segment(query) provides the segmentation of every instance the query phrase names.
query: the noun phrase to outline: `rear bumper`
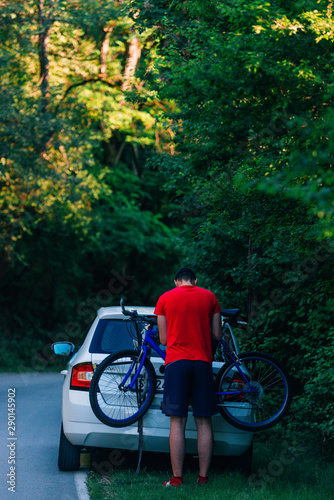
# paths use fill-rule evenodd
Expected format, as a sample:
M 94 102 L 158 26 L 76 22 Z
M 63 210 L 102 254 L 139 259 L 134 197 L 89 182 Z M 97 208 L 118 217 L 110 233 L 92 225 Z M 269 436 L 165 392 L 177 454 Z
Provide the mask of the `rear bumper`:
M 74 445 L 85 447 L 109 448 L 129 450 L 138 450 L 139 441 L 138 424 L 120 428 L 110 427 L 103 424 L 96 418 L 91 409 L 89 402 L 89 392 L 65 390 L 63 400 L 63 424 L 64 432 L 68 440 Z M 161 396 L 157 395 L 153 405 L 143 418 L 143 450 L 155 452 L 169 452 L 170 419 L 163 414 L 160 409 L 160 402 Z M 252 441 L 253 433 L 239 430 L 227 423 L 218 413 L 212 417 L 214 436 L 214 455 L 231 456 L 238 456 L 247 451 Z M 197 454 L 197 434 L 195 421 L 190 411 L 186 428 L 186 452 Z

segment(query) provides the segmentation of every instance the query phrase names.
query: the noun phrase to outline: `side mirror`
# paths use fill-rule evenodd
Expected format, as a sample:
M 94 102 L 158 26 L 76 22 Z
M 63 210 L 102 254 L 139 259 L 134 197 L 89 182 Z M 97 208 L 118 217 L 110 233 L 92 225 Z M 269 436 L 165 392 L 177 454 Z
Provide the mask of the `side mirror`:
M 60 341 L 62 342 L 56 342 L 52 344 L 51 348 L 56 355 L 67 357 L 73 354 L 75 347 L 73 343 L 65 341 Z

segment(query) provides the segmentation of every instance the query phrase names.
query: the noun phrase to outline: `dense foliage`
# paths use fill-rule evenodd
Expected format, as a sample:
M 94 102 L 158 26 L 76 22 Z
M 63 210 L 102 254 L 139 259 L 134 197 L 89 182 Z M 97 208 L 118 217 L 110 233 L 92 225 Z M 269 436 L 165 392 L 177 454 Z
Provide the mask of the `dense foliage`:
M 159 293 L 164 274 L 158 279 L 148 279 L 163 260 L 167 273 L 177 258 L 173 248 L 178 232 L 166 224 L 166 210 L 163 197 L 158 193 L 163 176 L 144 165 L 148 150 L 167 148 L 171 137 L 157 121 L 161 110 L 173 105 L 152 98 L 142 89 L 147 101 L 144 105 L 126 102 L 126 94 L 133 87 L 140 91 L 141 82 L 133 75 L 141 57 L 141 46 L 146 47 L 147 55 L 142 56 L 143 64 L 150 55 L 149 32 L 136 35 L 133 21 L 119 4 L 108 1 L 26 1 L 3 2 L 1 13 L 0 45 L 1 49 L 0 160 L 1 217 L 0 224 L 1 348 L 4 370 L 17 358 L 27 366 L 31 365 L 31 347 L 38 351 L 42 349 L 47 362 L 34 362 L 34 369 L 49 363 L 50 342 L 56 338 L 71 336 L 78 343 L 97 308 L 105 305 L 118 304 L 122 293 L 133 303 L 150 303 Z
M 134 303 L 151 303 L 170 285 L 170 273 L 181 262 L 196 267 L 202 284 L 215 291 L 223 307 L 239 307 L 249 321 L 249 330 L 238 332 L 242 348 L 269 351 L 283 360 L 294 377 L 296 396 L 288 425 L 291 432 L 308 433 L 327 450 L 333 436 L 334 329 L 331 319 L 333 312 L 333 181 L 333 56 L 334 25 L 331 1 L 160 0 L 104 1 L 90 0 L 17 0 L 1 2 L 0 53 L 1 68 L 0 160 L 1 214 L 0 225 L 1 347 L 5 366 L 11 366 L 18 355 L 24 367 L 43 368 L 50 362 L 44 347 L 57 338 L 81 338 L 97 307 L 118 303 L 121 293 Z M 36 363 L 28 361 L 33 340 Z
M 202 271 L 204 282 L 216 290 L 224 307 L 240 307 L 250 322 L 248 331 L 240 334 L 243 347 L 270 352 L 284 360 L 294 377 L 296 396 L 289 424 L 291 431 L 305 432 L 326 446 L 333 437 L 334 417 L 331 389 L 334 379 L 333 365 L 334 331 L 331 320 L 333 312 L 333 189 L 333 49 L 332 2 L 302 2 L 202 1 L 145 2 L 139 18 L 143 27 L 155 26 L 157 30 L 157 46 L 160 57 L 149 75 L 161 98 L 176 100 L 180 106 L 169 115 L 175 134 L 176 156 L 158 156 L 152 162 L 169 176 L 165 186 L 182 217 L 189 262 Z

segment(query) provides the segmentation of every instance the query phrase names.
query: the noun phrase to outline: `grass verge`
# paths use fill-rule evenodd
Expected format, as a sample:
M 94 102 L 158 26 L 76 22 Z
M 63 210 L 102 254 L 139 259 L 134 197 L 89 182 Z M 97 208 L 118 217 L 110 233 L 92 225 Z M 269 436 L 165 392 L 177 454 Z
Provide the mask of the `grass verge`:
M 228 461 L 216 458 L 212 464 L 209 483 L 201 488 L 196 485 L 197 467 L 197 459 L 188 456 L 185 463 L 184 484 L 179 488 L 163 488 L 162 483 L 171 477 L 171 472 L 168 454 L 143 453 L 140 474 L 135 478 L 136 461 L 136 453 L 126 453 L 120 452 L 116 466 L 100 455 L 92 458 L 91 462 L 101 473 L 90 471 L 87 485 L 92 500 L 161 500 L 166 498 L 177 499 L 218 499 L 227 498 L 235 500 L 327 500 L 334 497 L 334 464 L 325 464 L 315 458 L 311 458 L 307 450 L 302 446 L 293 446 L 284 441 L 278 442 L 255 443 L 252 473 L 248 478 L 239 472 L 228 470 Z

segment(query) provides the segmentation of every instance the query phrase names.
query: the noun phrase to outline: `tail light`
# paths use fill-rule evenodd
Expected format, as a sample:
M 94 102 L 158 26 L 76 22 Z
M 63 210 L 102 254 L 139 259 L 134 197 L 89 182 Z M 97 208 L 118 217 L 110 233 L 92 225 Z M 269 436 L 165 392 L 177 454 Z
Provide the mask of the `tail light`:
M 90 386 L 94 371 L 91 363 L 80 363 L 82 364 L 75 365 L 72 370 L 70 389 L 88 391 Z
M 241 391 L 244 389 L 245 383 L 242 379 L 237 376 L 239 375 L 235 375 L 232 380 L 228 388 L 229 391 Z M 233 394 L 225 395 L 224 398 L 230 402 L 235 402 L 239 401 L 240 402 L 245 398 L 245 394 L 239 393 L 241 394 Z

